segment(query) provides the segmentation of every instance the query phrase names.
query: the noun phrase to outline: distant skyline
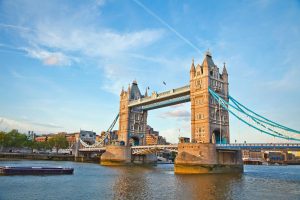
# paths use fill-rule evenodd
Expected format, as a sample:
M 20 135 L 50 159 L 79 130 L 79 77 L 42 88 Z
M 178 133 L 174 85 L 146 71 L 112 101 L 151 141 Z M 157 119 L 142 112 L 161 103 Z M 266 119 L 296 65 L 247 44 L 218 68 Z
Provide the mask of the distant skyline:
M 25 132 L 32 130 L 38 133 L 47 133 L 63 131 L 74 132 L 84 129 L 99 132 L 107 129 L 119 111 L 119 97 L 122 87 L 126 88 L 136 79 L 142 94 L 148 86 L 150 90 L 160 92 L 189 84 L 189 71 L 193 57 L 196 63 L 202 63 L 205 52 L 209 49 L 216 65 L 221 69 L 225 61 L 229 76 L 229 90 L 231 95 L 250 108 L 269 118 L 300 131 L 300 108 L 299 104 L 300 94 L 300 1 L 263 0 L 259 1 L 184 1 L 130 0 L 126 1 L 108 0 L 74 1 L 0 0 L 0 130 L 16 128 Z M 148 124 L 171 142 L 177 142 L 178 135 L 190 137 L 190 102 L 176 106 L 150 111 L 148 115 Z M 230 126 L 231 142 L 279 142 L 284 140 L 275 139 L 253 130 L 230 117 Z

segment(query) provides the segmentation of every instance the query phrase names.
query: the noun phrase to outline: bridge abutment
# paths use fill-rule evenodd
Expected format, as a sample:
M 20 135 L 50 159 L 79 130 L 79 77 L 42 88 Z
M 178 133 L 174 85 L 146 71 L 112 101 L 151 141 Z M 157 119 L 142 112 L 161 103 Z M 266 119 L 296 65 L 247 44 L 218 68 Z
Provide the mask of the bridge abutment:
M 132 155 L 132 162 L 135 164 L 156 164 L 157 162 L 157 158 L 156 154 L 148 154 L 144 155 Z
M 106 150 L 102 155 L 100 160 L 100 164 L 106 166 L 122 165 L 126 165 L 131 163 L 131 148 L 127 146 L 108 146 L 107 145 Z
M 157 163 L 157 158 L 156 154 L 136 155 L 132 155 L 131 148 L 132 147 L 124 146 L 107 146 L 105 151 L 101 156 L 100 160 L 100 164 L 106 166 L 124 165 L 139 164 L 153 164 Z
M 175 160 L 174 169 L 175 173 L 180 174 L 191 174 L 214 173 L 243 173 L 243 168 L 242 155 L 240 150 L 217 150 L 215 144 L 207 143 L 182 143 L 178 145 L 178 154 Z

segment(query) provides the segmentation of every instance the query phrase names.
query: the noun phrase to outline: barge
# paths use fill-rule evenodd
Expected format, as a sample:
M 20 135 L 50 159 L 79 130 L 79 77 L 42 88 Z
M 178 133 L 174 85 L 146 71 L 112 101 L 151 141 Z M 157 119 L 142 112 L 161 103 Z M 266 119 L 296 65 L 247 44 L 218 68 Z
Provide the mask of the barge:
M 72 168 L 53 167 L 14 167 L 7 166 L 3 167 L 0 167 L 0 175 L 56 175 L 69 174 L 73 174 L 74 169 Z

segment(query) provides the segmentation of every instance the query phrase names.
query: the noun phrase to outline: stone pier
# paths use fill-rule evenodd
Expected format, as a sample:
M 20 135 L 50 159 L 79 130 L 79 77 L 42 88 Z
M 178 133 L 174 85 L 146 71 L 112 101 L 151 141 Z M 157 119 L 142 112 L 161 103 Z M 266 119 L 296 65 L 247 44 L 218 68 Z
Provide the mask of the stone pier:
M 132 162 L 136 164 L 156 164 L 157 162 L 157 156 L 154 154 L 149 154 L 145 155 L 132 155 Z
M 107 146 L 106 148 L 106 152 L 102 154 L 100 161 L 100 164 L 103 165 L 107 166 L 122 165 L 126 165 L 131 163 L 131 148 L 127 146 Z
M 100 164 L 106 166 L 124 165 L 139 164 L 154 164 L 157 162 L 157 158 L 155 154 L 141 155 L 132 155 L 131 152 L 131 147 L 125 146 L 107 146 L 106 148 L 106 152 L 101 155 Z
M 217 150 L 215 144 L 207 143 L 208 144 L 202 143 L 182 143 L 178 145 L 178 154 L 175 160 L 174 169 L 175 173 L 180 174 L 191 174 L 214 173 L 243 173 L 243 168 L 242 155 L 240 150 Z

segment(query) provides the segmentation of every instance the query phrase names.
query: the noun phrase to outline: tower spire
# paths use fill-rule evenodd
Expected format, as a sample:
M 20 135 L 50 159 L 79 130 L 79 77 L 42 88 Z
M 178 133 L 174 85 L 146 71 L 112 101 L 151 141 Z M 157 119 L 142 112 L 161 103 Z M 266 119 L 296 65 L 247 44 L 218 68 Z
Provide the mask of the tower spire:
M 224 75 L 224 74 L 228 75 L 226 67 L 226 63 L 224 61 L 223 65 L 224 63 L 223 68 L 222 74 Z
M 195 75 L 195 70 L 196 72 L 194 63 L 194 59 L 193 57 L 192 62 L 190 70 L 190 78 L 193 78 Z
M 192 58 L 192 62 L 190 70 L 190 72 L 195 71 L 194 58 Z
M 128 94 L 130 94 L 130 90 L 131 90 L 130 84 L 128 84 Z
M 209 49 L 205 54 L 203 62 L 202 61 L 202 66 L 205 67 L 210 68 L 215 66 L 214 61 L 213 63 L 211 52 L 210 54 Z
M 148 88 L 147 86 L 145 93 L 145 95 L 143 96 L 148 97 Z
M 123 95 L 124 91 L 124 86 L 122 86 L 121 95 Z

